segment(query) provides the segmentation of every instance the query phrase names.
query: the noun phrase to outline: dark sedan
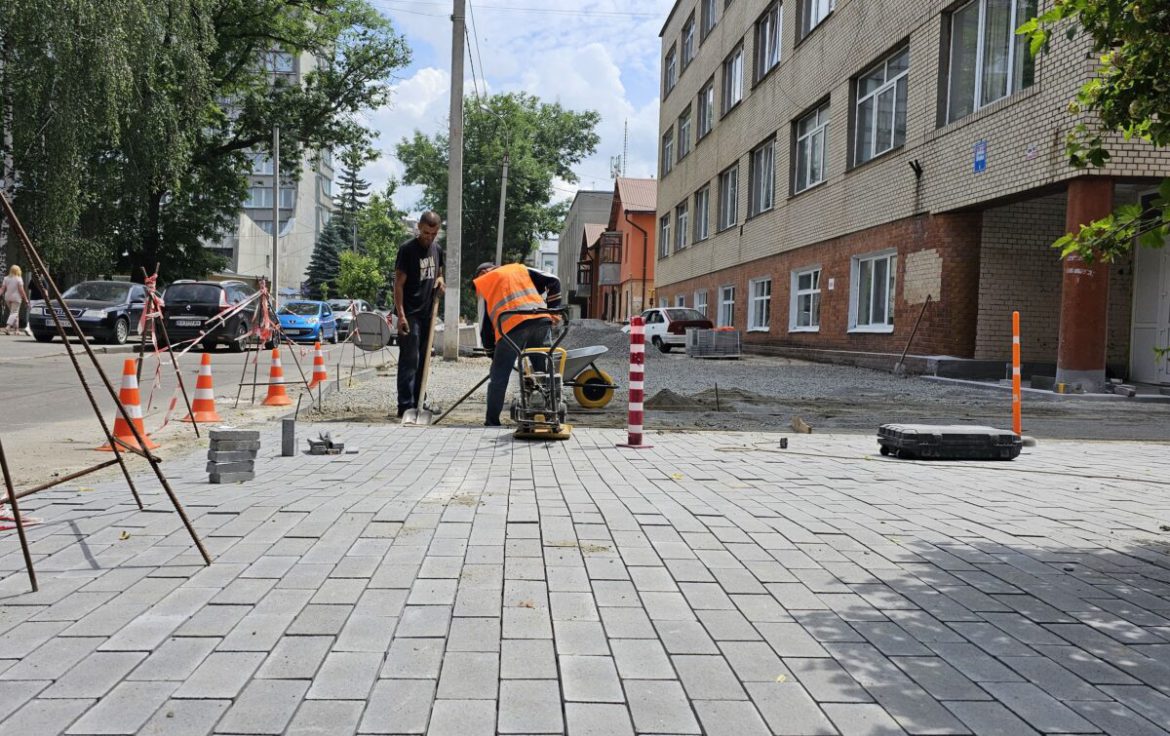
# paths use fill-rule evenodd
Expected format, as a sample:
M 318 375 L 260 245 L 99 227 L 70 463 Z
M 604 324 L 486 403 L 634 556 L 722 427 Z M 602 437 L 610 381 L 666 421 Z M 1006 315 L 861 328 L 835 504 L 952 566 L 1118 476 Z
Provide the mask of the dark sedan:
M 80 326 L 83 334 L 95 340 L 115 344 L 124 344 L 131 335 L 138 333 L 139 323 L 145 304 L 146 293 L 143 285 L 119 281 L 87 281 L 76 284 L 64 292 L 63 297 L 69 310 Z M 51 308 L 64 319 L 64 312 L 56 303 L 48 307 L 43 299 L 31 302 L 29 313 L 29 325 L 36 340 L 42 342 L 50 342 L 57 332 Z

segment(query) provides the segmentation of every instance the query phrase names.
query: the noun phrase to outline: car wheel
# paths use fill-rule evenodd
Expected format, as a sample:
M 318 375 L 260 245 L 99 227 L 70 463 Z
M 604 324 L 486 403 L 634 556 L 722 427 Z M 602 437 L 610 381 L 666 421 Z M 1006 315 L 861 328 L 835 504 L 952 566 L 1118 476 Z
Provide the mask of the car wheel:
M 46 343 L 51 342 L 55 336 L 51 333 L 34 332 L 34 338 L 37 342 Z
M 129 320 L 123 317 L 117 319 L 110 337 L 111 344 L 120 345 L 125 344 L 129 336 Z
M 660 336 L 655 335 L 652 339 L 652 343 L 661 353 L 670 353 L 672 346 L 665 343 Z
M 228 344 L 230 352 L 237 353 L 242 353 L 245 349 L 245 340 L 248 330 L 247 326 L 242 320 L 237 323 L 234 339 Z
M 336 345 L 339 341 L 339 336 L 338 332 L 336 328 L 333 329 L 332 335 L 330 339 L 330 343 Z

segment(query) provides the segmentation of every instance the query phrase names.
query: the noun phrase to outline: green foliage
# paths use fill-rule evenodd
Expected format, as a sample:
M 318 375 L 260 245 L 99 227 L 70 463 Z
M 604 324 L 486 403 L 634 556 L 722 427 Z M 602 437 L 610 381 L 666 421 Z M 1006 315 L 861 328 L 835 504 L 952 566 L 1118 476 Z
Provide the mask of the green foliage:
M 559 230 L 565 208 L 551 205 L 554 178 L 577 181 L 571 167 L 595 151 L 599 139 L 594 129 L 601 118 L 595 111 L 575 112 L 522 93 L 496 95 L 483 101 L 484 109 L 471 97 L 465 106 L 461 283 L 467 295 L 473 269 L 481 262 L 495 259 L 502 162 L 505 149 L 510 150 L 510 168 L 505 209 L 504 262 L 520 261 L 530 253 L 541 237 Z M 447 197 L 448 136 L 440 134 L 429 137 L 417 132 L 397 145 L 397 155 L 406 167 L 404 182 L 425 186 L 421 206 L 444 213 Z M 476 310 L 473 298 L 462 299 L 466 317 Z
M 373 194 L 364 208 L 357 213 L 358 240 L 364 253 L 376 259 L 381 272 L 386 275 L 387 283 L 391 282 L 399 246 L 410 238 L 410 233 L 403 220 L 405 213 L 395 207 L 392 199 L 398 185 L 395 180 L 391 180 L 382 194 Z
M 360 171 L 365 164 L 378 158 L 378 152 L 364 144 L 360 145 L 355 144 L 346 147 L 338 158 L 341 168 L 338 184 L 339 194 L 335 199 L 335 217 L 340 219 L 346 226 L 343 237 L 347 248 L 362 251 L 360 232 L 356 234 L 357 239 L 354 243 L 357 215 L 364 209 L 369 193 L 370 183 L 360 177 Z
M 338 294 L 344 298 L 361 299 L 374 303 L 380 290 L 385 286 L 386 279 L 379 267 L 378 261 L 373 257 L 346 250 L 340 254 L 340 268 L 337 280 Z
M 1127 140 L 1143 140 L 1159 148 L 1170 144 L 1170 64 L 1170 0 L 1058 0 L 1050 9 L 1024 24 L 1017 32 L 1030 37 L 1033 53 L 1049 48 L 1051 44 L 1088 37 L 1092 53 L 1098 60 L 1097 75 L 1085 83 L 1068 109 L 1071 115 L 1090 118 L 1074 125 L 1066 142 L 1071 165 L 1079 168 L 1102 167 L 1111 159 L 1106 137 L 1119 133 Z M 1156 199 L 1146 211 L 1135 205 L 1123 207 L 1109 217 L 1093 223 L 1055 243 L 1064 256 L 1075 253 L 1090 261 L 1098 258 L 1108 261 L 1130 250 L 1134 242 L 1159 248 L 1170 234 L 1170 187 L 1164 181 Z
M 327 299 L 330 293 L 336 293 L 336 285 L 340 269 L 340 251 L 342 242 L 339 231 L 339 224 L 335 218 L 322 231 L 319 235 L 312 254 L 307 276 L 309 297 L 315 299 Z

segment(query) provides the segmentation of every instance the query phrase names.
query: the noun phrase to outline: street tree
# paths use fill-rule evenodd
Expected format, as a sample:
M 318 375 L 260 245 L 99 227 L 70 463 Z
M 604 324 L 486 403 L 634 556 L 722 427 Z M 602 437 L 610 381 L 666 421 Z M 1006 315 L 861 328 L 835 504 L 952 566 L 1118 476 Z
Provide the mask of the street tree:
M 1087 81 L 1069 106 L 1069 113 L 1081 119 L 1071 129 L 1066 144 L 1071 164 L 1079 168 L 1103 167 L 1111 159 L 1110 146 L 1122 141 L 1141 140 L 1161 149 L 1170 144 L 1170 64 L 1170 0 L 1059 0 L 1050 9 L 1024 24 L 1018 32 L 1030 36 L 1033 54 L 1047 48 L 1050 44 L 1072 42 L 1087 36 L 1092 53 L 1098 60 L 1098 73 Z M 1158 194 L 1146 209 L 1137 204 L 1120 207 L 1110 216 L 1081 227 L 1079 231 L 1062 237 L 1056 244 L 1064 256 L 1076 253 L 1091 261 L 1098 258 L 1108 262 L 1129 251 L 1135 241 L 1147 247 L 1162 247 L 1170 233 L 1170 179 L 1162 181 Z
M 347 227 L 343 236 L 347 249 L 362 250 L 360 232 L 358 232 L 358 215 L 365 208 L 370 189 L 370 183 L 360 177 L 360 173 L 365 164 L 378 159 L 378 152 L 364 143 L 350 145 L 343 149 L 338 159 L 342 169 L 338 178 L 338 195 L 335 199 L 335 208 L 334 217 L 339 219 Z
M 477 263 L 495 259 L 498 208 L 501 184 L 501 165 L 505 148 L 511 152 L 505 216 L 503 251 L 505 263 L 519 261 L 528 255 L 543 236 L 559 230 L 566 206 L 552 204 L 554 179 L 577 182 L 571 167 L 595 151 L 599 138 L 595 130 L 601 116 L 595 111 L 575 112 L 524 93 L 497 94 L 480 102 L 470 97 L 465 104 L 461 282 L 467 297 L 461 300 L 466 317 L 475 312 L 475 301 L 470 296 L 470 278 Z M 445 133 L 427 136 L 418 131 L 397 145 L 397 155 L 405 167 L 404 183 L 424 185 L 421 207 L 444 213 L 447 202 L 447 169 L 449 142 Z
M 361 254 L 353 251 L 345 250 L 340 253 L 340 267 L 337 280 L 339 296 L 352 299 L 362 299 L 375 304 L 379 291 L 386 285 L 386 279 L 374 257 Z
M 340 269 L 340 253 L 342 245 L 339 224 L 334 218 L 318 235 L 311 258 L 307 274 L 308 290 L 309 296 L 314 299 L 327 299 L 337 293 L 337 281 Z
M 397 208 L 393 201 L 398 185 L 397 180 L 391 179 L 382 193 L 373 193 L 364 207 L 357 214 L 358 239 L 362 246 L 362 251 L 378 260 L 380 271 L 389 277 L 393 272 L 399 246 L 410 238 L 410 233 L 404 221 L 406 213 Z

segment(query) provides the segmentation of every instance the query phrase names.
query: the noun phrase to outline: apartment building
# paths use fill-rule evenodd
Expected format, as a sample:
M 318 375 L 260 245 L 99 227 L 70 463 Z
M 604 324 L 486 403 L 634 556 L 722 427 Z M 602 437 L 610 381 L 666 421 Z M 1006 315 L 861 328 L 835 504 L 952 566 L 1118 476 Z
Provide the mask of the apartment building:
M 331 151 L 307 152 L 300 164 L 299 176 L 293 178 L 288 171 L 281 171 L 282 183 L 279 192 L 280 233 L 279 238 L 279 290 L 285 294 L 298 294 L 305 278 L 317 237 L 332 216 L 334 168 Z M 263 276 L 271 273 L 273 218 L 273 184 L 274 168 L 269 148 L 250 153 L 249 194 L 239 215 L 237 227 L 217 243 L 210 243 L 205 247 L 227 258 L 229 271 L 248 276 Z M 267 55 L 267 62 L 273 75 L 297 85 L 318 63 L 313 55 L 272 52 Z
M 579 277 L 579 263 L 581 252 L 582 239 L 586 225 L 590 223 L 605 223 L 609 215 L 612 198 L 612 190 L 580 190 L 575 194 L 565 218 L 564 225 L 558 240 L 558 260 L 557 275 L 568 294 L 567 302 L 575 311 L 575 317 L 586 313 L 588 300 L 591 290 L 591 284 L 582 284 Z
M 662 28 L 662 92 L 659 145 L 657 303 L 697 307 L 721 325 L 738 327 L 755 350 L 886 366 L 911 342 L 912 355 L 947 356 L 999 372 L 1011 353 L 1012 311 L 1021 312 L 1023 359 L 1038 372 L 1094 391 L 1109 373 L 1149 382 L 1170 382 L 1166 364 L 1151 348 L 1170 343 L 1170 257 L 1162 251 L 1139 251 L 1134 261 L 1109 265 L 1061 259 L 1049 245 L 1068 230 L 1150 194 L 1157 179 L 1170 173 L 1170 154 L 1136 142 L 1115 141 L 1110 165 L 1087 173 L 1068 166 L 1063 142 L 1072 123 L 1066 106 L 1095 68 L 1084 41 L 1055 38 L 1050 52 L 1034 58 L 1012 30 L 1038 11 L 1037 0 L 679 0 Z

